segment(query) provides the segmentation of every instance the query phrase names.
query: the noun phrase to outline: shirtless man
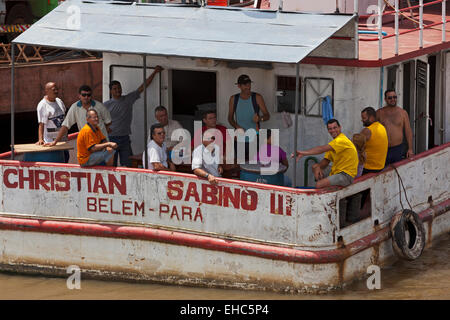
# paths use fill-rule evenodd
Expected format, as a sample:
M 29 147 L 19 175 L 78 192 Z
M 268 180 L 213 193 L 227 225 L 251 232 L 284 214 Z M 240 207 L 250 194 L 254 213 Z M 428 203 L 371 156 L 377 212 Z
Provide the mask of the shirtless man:
M 392 163 L 397 162 L 405 158 L 409 158 L 413 155 L 412 132 L 408 115 L 405 110 L 397 106 L 397 96 L 395 90 L 387 89 L 385 93 L 386 106 L 376 111 L 377 119 L 386 129 L 388 137 L 388 151 L 386 161 L 386 166 Z M 403 142 L 405 136 L 408 145 L 406 150 L 406 147 Z

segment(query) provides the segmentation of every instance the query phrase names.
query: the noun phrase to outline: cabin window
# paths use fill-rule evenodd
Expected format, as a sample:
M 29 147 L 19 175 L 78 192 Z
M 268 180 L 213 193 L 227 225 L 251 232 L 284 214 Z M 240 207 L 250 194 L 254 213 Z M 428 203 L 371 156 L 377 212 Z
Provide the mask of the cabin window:
M 216 110 L 216 72 L 204 72 L 184 70 L 172 70 L 171 74 L 172 92 L 172 101 L 173 119 L 179 121 L 183 127 L 189 131 L 192 137 L 194 132 L 194 120 L 201 121 L 203 112 L 211 109 Z
M 370 188 L 350 196 L 344 198 L 339 200 L 339 220 L 340 228 L 342 229 L 371 216 L 371 203 Z
M 296 77 L 277 76 L 277 94 L 276 92 L 277 99 L 277 112 L 282 112 L 295 113 L 295 97 Z M 299 79 L 299 114 L 300 112 L 301 90 L 301 79 Z
M 304 111 L 306 116 L 317 117 L 322 117 L 323 113 L 323 105 L 327 100 L 331 105 L 332 111 L 334 116 L 334 79 L 328 78 L 317 78 L 307 77 L 304 84 L 305 88 L 304 93 L 305 100 L 304 105 Z

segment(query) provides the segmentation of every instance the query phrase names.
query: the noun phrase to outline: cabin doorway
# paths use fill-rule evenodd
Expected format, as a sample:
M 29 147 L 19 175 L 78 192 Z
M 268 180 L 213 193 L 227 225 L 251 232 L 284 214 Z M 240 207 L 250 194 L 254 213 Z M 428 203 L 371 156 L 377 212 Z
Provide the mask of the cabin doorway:
M 159 72 L 155 77 L 150 85 L 146 88 L 147 94 L 147 118 L 145 121 L 144 112 L 144 93 L 141 94 L 139 99 L 133 104 L 133 114 L 131 127 L 132 131 L 130 136 L 132 152 L 135 155 L 141 154 L 144 150 L 146 145 L 144 130 L 145 126 L 144 122 L 147 121 L 147 131 L 149 130 L 151 125 L 157 122 L 154 113 L 154 108 L 161 104 L 161 80 Z M 115 80 L 119 81 L 121 84 L 123 95 L 125 95 L 137 89 L 143 82 L 143 68 L 138 66 L 118 65 L 111 65 L 109 70 L 110 74 L 110 81 Z M 146 70 L 146 76 L 149 77 L 155 69 L 149 66 Z
M 212 109 L 216 111 L 216 99 L 217 95 L 216 90 L 216 73 L 214 72 L 195 71 L 183 70 L 171 70 L 172 96 L 172 115 L 173 119 L 179 121 L 182 126 L 189 131 L 192 137 L 194 132 L 194 120 L 201 121 L 203 111 Z
M 416 130 L 415 135 L 415 153 L 420 153 L 427 150 L 428 138 L 428 126 L 429 120 L 428 115 L 428 96 L 427 92 L 428 88 L 428 64 L 420 60 L 417 60 L 416 71 L 416 108 L 415 126 Z

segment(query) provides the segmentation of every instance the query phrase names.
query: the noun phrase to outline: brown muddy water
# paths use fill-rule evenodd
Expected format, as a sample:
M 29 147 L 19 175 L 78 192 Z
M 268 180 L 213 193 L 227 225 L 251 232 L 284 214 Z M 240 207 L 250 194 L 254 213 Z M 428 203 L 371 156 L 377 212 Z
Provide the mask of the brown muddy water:
M 381 289 L 368 290 L 365 279 L 352 284 L 343 290 L 321 295 L 289 294 L 284 294 L 269 292 L 247 291 L 223 289 L 198 288 L 168 285 L 83 280 L 81 274 L 81 288 L 69 290 L 66 285 L 66 279 L 37 276 L 27 276 L 4 273 L 0 273 L 0 299 L 37 299 L 41 300 L 54 299 L 61 300 L 84 299 L 121 300 L 125 299 L 194 300 L 289 300 L 300 300 L 333 299 L 337 300 L 358 299 L 385 299 L 389 300 L 406 299 L 427 299 L 450 300 L 450 235 L 447 235 L 433 247 L 426 249 L 420 258 L 414 261 L 398 261 L 391 266 L 381 268 Z

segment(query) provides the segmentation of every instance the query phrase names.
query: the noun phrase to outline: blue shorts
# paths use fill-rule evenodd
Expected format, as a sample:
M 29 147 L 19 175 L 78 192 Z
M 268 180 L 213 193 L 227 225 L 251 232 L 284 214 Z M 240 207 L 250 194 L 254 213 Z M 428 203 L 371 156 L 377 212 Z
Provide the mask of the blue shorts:
M 115 152 L 115 150 L 114 149 L 112 153 L 110 153 L 106 150 L 102 150 L 100 151 L 94 152 L 90 155 L 88 160 L 86 163 L 81 165 L 82 167 L 87 166 L 104 165 L 114 156 Z
M 407 157 L 406 156 L 406 147 L 404 143 L 402 143 L 402 144 L 388 148 L 388 151 L 385 166 L 388 166 L 389 164 L 397 162 L 402 160 Z

